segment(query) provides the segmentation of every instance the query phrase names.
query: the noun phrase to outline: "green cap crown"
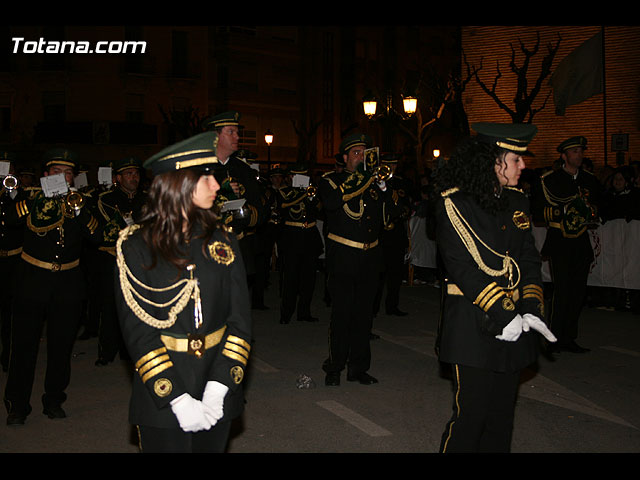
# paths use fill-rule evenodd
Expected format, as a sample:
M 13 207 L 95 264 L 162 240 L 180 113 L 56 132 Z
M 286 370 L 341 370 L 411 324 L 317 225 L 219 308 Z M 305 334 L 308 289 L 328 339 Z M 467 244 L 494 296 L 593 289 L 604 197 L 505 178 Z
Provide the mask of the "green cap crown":
M 117 160 L 113 164 L 113 169 L 114 173 L 118 173 L 126 169 L 131 168 L 141 168 L 142 165 L 139 159 L 135 157 L 127 157 Z
M 238 126 L 239 128 L 240 113 L 236 111 L 228 111 L 212 116 L 208 118 L 203 122 L 203 126 L 208 129 L 212 129 L 221 128 L 227 126 Z
M 372 143 L 371 137 L 365 134 L 360 133 L 356 133 L 348 136 L 344 138 L 340 145 L 340 152 L 344 154 L 350 149 L 356 146 L 363 146 L 366 148 L 370 147 Z
M 586 137 L 582 136 L 575 136 L 563 141 L 557 148 L 557 152 L 562 153 L 571 148 L 577 147 L 581 147 L 586 150 L 587 146 L 587 141 Z
M 487 143 L 496 145 L 504 149 L 517 153 L 523 153 L 527 152 L 527 146 L 537 133 L 537 127 L 532 124 L 524 124 L 520 123 L 508 124 L 485 122 L 480 122 L 472 125 L 472 129 L 476 131 L 478 140 Z
M 45 169 L 54 164 L 70 166 L 75 169 L 78 167 L 77 159 L 77 155 L 76 153 L 65 148 L 56 148 L 46 151 L 43 157 Z
M 209 171 L 215 169 L 220 165 L 216 154 L 218 136 L 216 132 L 210 131 L 195 135 L 182 141 L 165 148 L 145 161 L 142 167 L 151 169 L 153 174 L 158 174 L 188 168 L 195 168 L 204 171 Z

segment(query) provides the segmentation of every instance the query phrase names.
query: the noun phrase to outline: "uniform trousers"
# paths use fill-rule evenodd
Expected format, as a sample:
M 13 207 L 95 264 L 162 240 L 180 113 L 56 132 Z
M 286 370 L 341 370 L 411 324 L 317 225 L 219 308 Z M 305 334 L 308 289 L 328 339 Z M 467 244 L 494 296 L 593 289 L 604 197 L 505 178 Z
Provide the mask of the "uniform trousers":
M 374 315 L 378 313 L 382 302 L 383 293 L 386 286 L 385 307 L 387 313 L 392 312 L 398 308 L 399 304 L 400 291 L 404 274 L 404 248 L 393 245 L 383 245 L 384 270 L 381 275 L 374 303 Z
M 576 340 L 578 334 L 578 322 L 586 294 L 588 275 L 593 256 L 589 237 L 586 233 L 576 239 L 565 239 L 550 253 L 550 264 L 553 282 L 553 295 L 551 306 L 549 325 L 551 330 L 558 339 L 558 345 Z
M 282 263 L 281 320 L 289 321 L 293 314 L 297 309 L 297 319 L 302 320 L 311 318 L 311 303 L 316 281 L 317 255 L 312 245 L 296 244 L 287 241 L 283 246 L 281 253 Z
M 11 285 L 14 279 L 15 264 L 19 260 L 19 256 L 15 255 L 10 257 L 0 258 L 0 351 L 0 361 L 3 371 L 7 371 L 9 362 L 11 324 L 12 310 L 12 300 Z
M 120 351 L 121 356 L 127 357 L 117 315 L 116 308 L 114 276 L 116 262 L 116 258 L 111 254 L 106 252 L 98 251 L 98 256 L 96 260 L 97 289 L 98 293 L 97 297 L 99 310 L 98 345 L 98 358 L 108 361 L 113 361 L 115 357 Z
M 440 453 L 470 453 L 475 452 L 506 453 L 510 452 L 516 396 L 521 372 L 495 372 L 490 370 L 460 365 L 452 365 L 455 385 L 453 414 L 444 431 L 440 449 Z
M 138 430 L 141 453 L 224 453 L 227 446 L 231 424 L 231 420 L 219 422 L 209 430 L 204 430 L 197 432 L 185 432 L 179 428 L 164 428 L 145 426 L 138 426 Z
M 27 413 L 31 411 L 30 400 L 35 374 L 37 359 L 43 327 L 46 319 L 46 358 L 47 362 L 42 402 L 45 407 L 60 406 L 66 399 L 65 391 L 70 382 L 71 359 L 72 351 L 80 320 L 82 306 L 81 302 L 67 303 L 54 301 L 47 303 L 33 299 L 28 302 L 14 304 L 11 338 L 11 350 L 8 374 L 5 391 L 5 400 L 9 402 L 11 412 Z
M 58 407 L 67 399 L 65 391 L 70 382 L 71 360 L 72 352 L 80 321 L 82 306 L 82 296 L 74 296 L 73 288 L 81 281 L 82 275 L 79 268 L 61 272 L 51 272 L 28 265 L 21 265 L 23 273 L 30 270 L 33 275 L 27 275 L 19 280 L 19 284 L 32 280 L 33 288 L 26 292 L 33 295 L 24 298 L 17 290 L 14 297 L 11 336 L 11 347 L 9 367 L 4 396 L 5 403 L 10 413 L 16 412 L 26 415 L 31 411 L 30 400 L 34 379 L 39 348 L 44 325 L 46 324 L 46 358 L 47 362 L 42 402 L 45 407 Z
M 329 355 L 323 366 L 324 371 L 328 373 L 339 373 L 346 366 L 350 375 L 358 375 L 369 370 L 371 361 L 370 340 L 370 332 L 372 325 L 373 303 L 379 277 L 368 270 L 366 275 L 358 275 L 356 268 L 353 273 L 329 273 L 328 286 L 332 301 L 329 337 L 330 350 Z

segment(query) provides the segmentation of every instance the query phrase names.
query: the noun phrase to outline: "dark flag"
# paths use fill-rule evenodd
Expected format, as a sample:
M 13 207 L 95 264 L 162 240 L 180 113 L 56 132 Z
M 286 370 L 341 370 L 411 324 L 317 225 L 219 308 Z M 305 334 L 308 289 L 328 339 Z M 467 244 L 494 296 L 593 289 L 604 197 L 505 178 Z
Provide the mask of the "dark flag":
M 586 41 L 561 60 L 550 80 L 554 94 L 554 101 L 557 115 L 564 115 L 565 109 L 569 106 L 577 104 L 603 91 L 603 58 L 602 31 Z

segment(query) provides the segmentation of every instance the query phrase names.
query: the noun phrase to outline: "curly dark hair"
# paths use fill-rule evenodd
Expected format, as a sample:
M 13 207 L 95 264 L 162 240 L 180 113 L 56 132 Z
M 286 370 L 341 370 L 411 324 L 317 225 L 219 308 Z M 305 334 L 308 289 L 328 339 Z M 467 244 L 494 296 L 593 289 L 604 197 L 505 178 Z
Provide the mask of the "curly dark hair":
M 481 208 L 490 213 L 494 213 L 505 208 L 504 196 L 500 196 L 501 186 L 495 171 L 496 162 L 504 157 L 507 151 L 497 146 L 478 141 L 475 137 L 469 137 L 460 142 L 456 147 L 451 157 L 438 168 L 435 174 L 435 180 L 436 188 L 439 193 L 455 187 L 469 195 L 476 201 Z

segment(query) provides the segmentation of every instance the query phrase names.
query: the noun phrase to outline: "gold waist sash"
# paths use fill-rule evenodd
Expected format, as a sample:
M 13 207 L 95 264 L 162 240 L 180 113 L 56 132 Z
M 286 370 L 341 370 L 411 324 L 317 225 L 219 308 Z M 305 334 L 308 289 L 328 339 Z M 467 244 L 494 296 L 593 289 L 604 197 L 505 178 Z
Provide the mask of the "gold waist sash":
M 23 251 L 20 257 L 27 262 L 35 266 L 52 271 L 53 272 L 68 270 L 77 267 L 80 262 L 80 258 L 72 262 L 62 264 L 54 262 L 45 262 L 32 257 Z
M 352 247 L 364 250 L 367 250 L 374 247 L 378 245 L 378 238 L 374 241 L 369 243 L 365 243 L 353 241 L 339 236 L 332 233 L 329 233 L 327 237 L 328 238 L 339 243 Z

